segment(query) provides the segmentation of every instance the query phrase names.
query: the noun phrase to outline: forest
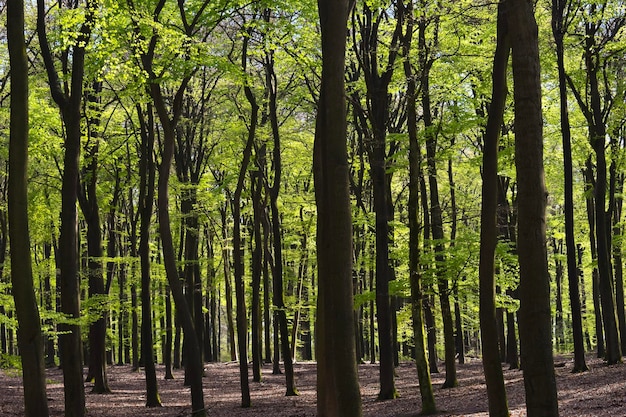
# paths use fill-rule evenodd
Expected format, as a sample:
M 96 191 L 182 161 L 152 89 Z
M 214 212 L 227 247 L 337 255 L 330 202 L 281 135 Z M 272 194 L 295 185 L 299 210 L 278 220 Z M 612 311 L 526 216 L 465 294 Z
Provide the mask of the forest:
M 281 396 L 298 398 L 306 369 L 316 376 L 305 386 L 313 391 L 312 416 L 341 417 L 379 415 L 400 396 L 414 399 L 413 415 L 442 413 L 444 393 L 463 389 L 468 371 L 479 373 L 485 391 L 483 412 L 491 416 L 511 416 L 513 375 L 519 375 L 523 415 L 560 416 L 562 367 L 576 374 L 590 374 L 590 365 L 619 372 L 626 345 L 622 211 L 626 168 L 626 4 L 617 0 L 460 0 L 451 2 L 430 0 L 0 0 L 0 56 L 0 202 L 0 373 L 19 372 L 21 416 L 53 416 L 49 391 L 58 389 L 62 416 L 81 417 L 90 414 L 89 395 L 114 395 L 120 372 L 140 379 L 144 410 L 166 405 L 159 392 L 169 379 L 185 379 L 176 396 L 186 401 L 184 415 L 208 416 L 218 394 L 207 395 L 207 384 L 233 377 L 239 409 L 252 409 L 263 380 L 280 380 Z M 374 375 L 376 412 L 366 402 L 364 369 Z M 414 381 L 409 393 L 399 378 Z M 63 382 L 54 389 L 50 374 Z

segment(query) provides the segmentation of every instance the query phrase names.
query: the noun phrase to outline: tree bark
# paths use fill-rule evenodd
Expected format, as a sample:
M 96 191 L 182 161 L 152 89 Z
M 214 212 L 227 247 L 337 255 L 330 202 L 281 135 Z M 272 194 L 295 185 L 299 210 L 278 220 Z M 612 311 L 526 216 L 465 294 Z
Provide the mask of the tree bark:
M 313 161 L 316 203 L 318 212 L 317 231 L 319 285 L 316 334 L 317 344 L 317 412 L 320 417 L 360 417 L 362 413 L 355 352 L 352 277 L 352 230 L 346 141 L 347 131 L 344 76 L 347 24 L 350 0 L 318 0 L 322 43 L 322 79 L 316 124 Z
M 559 416 L 557 394 L 552 353 L 550 286 L 548 271 L 546 241 L 546 206 L 547 194 L 544 182 L 543 155 L 543 129 L 539 51 L 538 44 L 538 29 L 534 16 L 533 3 L 527 0 L 510 0 L 507 16 L 512 52 L 515 111 L 515 158 L 518 186 L 518 247 L 520 271 L 520 337 L 522 345 L 522 362 L 526 394 L 526 403 L 528 416 Z
M 409 265 L 413 326 L 415 349 L 415 359 L 419 383 L 422 408 L 420 413 L 424 415 L 433 414 L 437 411 L 433 391 L 430 372 L 427 359 L 424 333 L 422 277 L 419 261 L 420 228 L 419 217 L 419 178 L 421 171 L 421 155 L 417 132 L 417 112 L 416 107 L 417 89 L 410 58 L 414 22 L 413 5 L 410 0 L 406 6 L 407 27 L 402 39 L 402 50 L 404 57 L 403 65 L 407 86 L 407 125 L 409 137 L 409 202 L 408 206 L 409 220 Z
M 427 50 L 426 41 L 426 29 L 429 22 L 425 15 L 421 17 L 418 26 L 418 38 L 419 58 L 421 69 L 421 102 L 423 110 L 423 119 L 425 128 L 428 181 L 430 196 L 431 233 L 434 241 L 435 265 L 443 325 L 446 379 L 441 387 L 445 388 L 457 387 L 458 383 L 456 373 L 454 327 L 449 296 L 449 286 L 448 279 L 445 275 L 445 258 L 443 242 L 444 236 L 442 211 L 439 199 L 439 195 L 436 162 L 437 135 L 432 118 L 430 94 L 430 72 L 433 62 Z
M 20 0 L 7 1 L 7 37 L 11 72 L 10 103 L 9 170 L 8 185 L 8 214 L 10 241 L 12 290 L 18 322 L 18 344 L 21 358 L 24 389 L 25 417 L 47 417 L 49 413 L 47 401 L 44 357 L 43 352 L 44 347 L 37 301 L 34 290 L 30 244 L 28 209 L 28 170 L 29 112 L 28 101 L 29 93 L 28 70 L 24 31 L 24 2 Z
M 159 398 L 154 359 L 154 353 L 152 331 L 152 304 L 151 289 L 150 244 L 150 235 L 151 219 L 153 208 L 155 178 L 156 174 L 153 160 L 154 138 L 154 124 L 152 107 L 148 105 L 147 114 L 143 115 L 138 105 L 139 118 L 141 125 L 141 156 L 139 169 L 140 179 L 139 201 L 140 229 L 139 253 L 141 270 L 141 310 L 142 314 L 141 331 L 141 349 L 146 381 L 146 407 L 160 407 L 161 403 Z
M 572 332 L 574 347 L 574 361 L 573 372 L 580 372 L 588 370 L 585 359 L 585 353 L 583 336 L 581 302 L 580 298 L 576 257 L 576 249 L 574 235 L 573 167 L 572 157 L 571 132 L 569 118 L 567 90 L 567 83 L 564 60 L 564 38 L 566 26 L 564 13 L 569 2 L 565 0 L 552 0 L 552 30 L 555 41 L 559 84 L 560 120 L 563 148 L 564 190 L 565 232 L 569 297 L 572 315 Z
M 78 271 L 77 199 L 79 174 L 79 161 L 81 138 L 81 113 L 83 98 L 85 51 L 95 19 L 94 12 L 98 3 L 94 0 L 87 0 L 85 7 L 85 21 L 80 27 L 76 41 L 67 51 L 66 57 L 71 56 L 71 64 L 67 62 L 62 66 L 68 79 L 64 90 L 61 86 L 61 80 L 57 72 L 46 34 L 46 13 L 44 0 L 37 0 L 37 29 L 42 56 L 45 65 L 52 98 L 59 107 L 65 130 L 65 149 L 63 167 L 61 196 L 62 201 L 61 216 L 61 227 L 59 240 L 60 298 L 61 312 L 71 319 L 76 320 L 80 318 L 79 280 Z M 81 417 L 85 415 L 85 397 L 82 373 L 82 346 L 80 325 L 75 323 L 59 326 L 59 330 L 63 332 L 59 338 L 59 346 L 63 360 L 65 411 L 66 417 Z
M 498 343 L 498 329 L 496 316 L 495 252 L 497 243 L 498 179 L 498 147 L 507 93 L 507 71 L 510 49 L 507 19 L 507 3 L 501 1 L 498 5 L 497 32 L 497 41 L 493 64 L 493 77 L 492 95 L 484 137 L 483 157 L 480 250 L 479 279 L 479 311 L 482 346 L 482 360 L 487 389 L 490 416 L 509 416 L 509 411 Z

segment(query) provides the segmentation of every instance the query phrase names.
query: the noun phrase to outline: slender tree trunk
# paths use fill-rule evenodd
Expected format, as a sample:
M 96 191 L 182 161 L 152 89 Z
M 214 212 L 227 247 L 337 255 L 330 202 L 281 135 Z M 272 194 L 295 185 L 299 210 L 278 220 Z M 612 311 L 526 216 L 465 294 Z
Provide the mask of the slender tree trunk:
M 437 334 L 435 320 L 432 308 L 434 304 L 434 298 L 432 295 L 432 284 L 427 284 L 427 288 L 426 293 L 423 299 L 425 326 L 426 324 L 429 368 L 431 373 L 439 373 L 438 367 L 436 346 L 437 342 Z M 420 197 L 423 215 L 424 247 L 430 246 L 426 243 L 431 239 L 430 233 L 431 232 L 428 199 L 425 180 L 421 171 L 419 176 L 420 188 Z
M 172 368 L 172 345 L 173 333 L 172 329 L 173 321 L 172 317 L 173 317 L 172 309 L 171 296 L 169 286 L 166 285 L 165 290 L 165 341 L 163 351 L 163 357 L 165 369 L 165 379 L 173 379 Z
M 240 379 L 242 399 L 241 405 L 244 409 L 251 406 L 248 374 L 247 351 L 247 311 L 245 301 L 243 250 L 241 239 L 241 195 L 244 187 L 245 179 L 252 152 L 258 121 L 258 114 L 259 108 L 249 85 L 245 84 L 244 89 L 246 97 L 251 107 L 248 131 L 248 136 L 238 177 L 236 189 L 232 197 L 231 203 L 234 222 L 233 231 L 233 256 L 235 287 L 237 304 L 237 338 L 238 346 Z M 248 37 L 244 36 L 242 51 L 242 69 L 246 71 L 247 57 Z
M 591 155 L 586 162 L 586 166 L 583 170 L 583 174 L 585 178 L 585 185 L 586 204 L 589 233 L 591 256 L 593 263 L 597 265 L 597 253 L 595 227 L 595 204 L 593 194 L 594 185 L 592 164 L 591 161 Z M 604 358 L 605 354 L 604 331 L 602 323 L 602 312 L 600 303 L 599 276 L 597 266 L 592 269 L 592 295 L 594 307 L 594 312 L 596 336 L 597 358 Z
M 427 415 L 436 413 L 436 408 L 430 373 L 426 356 L 426 350 L 424 334 L 423 305 L 422 277 L 419 262 L 420 227 L 419 220 L 419 179 L 421 171 L 421 155 L 417 132 L 417 112 L 416 108 L 417 90 L 412 66 L 409 58 L 410 54 L 414 24 L 413 5 L 409 2 L 406 9 L 407 26 L 406 31 L 402 39 L 402 44 L 404 59 L 403 65 L 407 86 L 407 124 L 409 136 L 409 202 L 408 206 L 409 218 L 409 265 L 413 326 L 415 349 L 415 359 L 419 383 L 422 407 L 421 414 Z
M 421 70 L 421 102 L 423 110 L 423 118 L 426 131 L 426 145 L 428 180 L 430 195 L 430 209 L 432 238 L 435 242 L 434 247 L 436 266 L 437 284 L 441 309 L 443 325 L 446 375 L 442 388 L 449 388 L 458 386 L 456 374 L 454 328 L 449 297 L 449 284 L 444 270 L 445 260 L 443 241 L 444 237 L 442 211 L 440 204 L 438 186 L 436 162 L 436 155 L 437 137 L 432 119 L 430 95 L 430 69 L 433 62 L 426 49 L 426 19 L 421 18 L 418 27 L 418 42 Z
M 559 255 L 563 255 L 562 248 L 562 241 L 557 242 L 553 237 L 552 241 L 554 254 L 555 254 L 555 272 L 554 276 L 555 284 L 555 315 L 554 319 L 556 350 L 557 352 L 564 347 L 564 325 L 563 312 L 562 293 L 563 269 L 563 265 L 561 261 L 558 257 Z
M 232 284 L 230 272 L 230 257 L 227 243 L 228 237 L 228 225 L 226 215 L 226 207 L 220 208 L 220 212 L 222 223 L 222 252 L 225 287 L 227 326 L 228 345 L 230 354 L 230 361 L 237 361 L 233 312 L 232 291 Z
M 80 180 L 78 198 L 83 215 L 87 224 L 87 272 L 89 283 L 89 298 L 94 297 L 99 307 L 97 320 L 89 325 L 89 368 L 86 381 L 94 381 L 93 393 L 110 393 L 106 370 L 106 323 L 108 319 L 108 305 L 105 299 L 97 299 L 107 296 L 103 273 L 103 254 L 100 212 L 97 194 L 99 143 L 100 111 L 101 113 L 99 96 L 102 89 L 102 84 L 94 81 L 92 89 L 87 93 L 87 105 L 90 113 L 87 118 L 88 136 L 88 141 L 85 147 L 85 153 L 86 165 L 83 170 Z
M 480 305 L 479 312 L 482 337 L 482 361 L 486 381 L 490 416 L 509 416 L 509 411 L 498 343 L 498 333 L 495 298 L 496 294 L 495 269 L 495 251 L 497 243 L 498 179 L 498 145 L 507 93 L 507 71 L 510 49 L 507 19 L 507 3 L 501 1 L 498 6 L 497 33 L 497 43 L 493 63 L 493 80 L 492 95 L 486 129 L 484 135 L 482 185 L 481 228 L 479 277 Z
M 262 247 L 261 224 L 262 211 L 261 202 L 262 179 L 258 171 L 251 173 L 251 189 L 253 209 L 254 214 L 253 218 L 252 235 L 253 242 L 252 257 L 252 279 L 251 283 L 252 291 L 251 320 L 251 324 L 252 330 L 251 334 L 253 375 L 253 382 L 261 382 L 262 350 L 261 329 L 262 325 L 261 320 L 261 300 L 260 302 L 261 293 L 262 257 L 263 247 Z
M 624 185 L 624 174 L 617 174 L 615 161 L 611 163 L 611 175 L 614 186 L 612 191 L 613 207 L 613 220 L 612 224 L 613 236 L 613 244 L 612 253 L 614 261 L 614 277 L 615 287 L 616 309 L 618 321 L 618 327 L 620 338 L 620 347 L 622 352 L 626 352 L 626 314 L 624 306 L 624 294 L 622 246 L 623 228 L 621 224 L 622 210 L 622 197 Z
M 54 311 L 52 300 L 51 272 L 46 272 L 44 279 L 44 289 L 45 309 L 48 311 Z M 46 354 L 46 367 L 51 367 L 55 365 L 55 348 L 54 337 L 50 336 L 44 341 L 46 346 L 45 350 Z M 53 262 L 52 257 L 52 243 L 44 243 L 44 259 L 48 262 Z M 45 324 L 49 327 L 51 331 L 55 331 L 56 325 L 52 319 L 45 320 Z M 7 247 L 0 243 L 0 253 Z M 0 264 L 4 264 L 4 260 L 0 254 Z M 2 274 L 2 270 L 0 268 L 0 274 Z M 0 314 L 5 313 L 0 310 Z M 3 333 L 0 337 L 4 337 Z
M 139 198 L 140 232 L 139 253 L 141 269 L 141 310 L 142 314 L 141 331 L 141 349 L 146 381 L 146 407 L 160 407 L 161 403 L 159 398 L 154 359 L 154 353 L 152 331 L 152 308 L 150 254 L 150 231 L 154 197 L 155 169 L 153 160 L 154 138 L 154 123 L 152 109 L 149 105 L 146 116 L 138 109 L 141 126 L 141 156 L 139 169 L 140 173 L 140 193 Z
M 318 417 L 358 417 L 362 415 L 361 402 L 356 363 L 352 290 L 352 230 L 346 142 L 347 131 L 344 76 L 347 21 L 349 10 L 349 0 L 318 0 L 322 41 L 322 81 L 318 106 L 313 160 L 316 203 L 318 210 L 317 232 L 319 285 L 316 334 L 317 357 L 318 365 L 317 369 Z
M 568 2 L 564 0 L 552 0 L 552 30 L 556 46 L 557 63 L 559 82 L 559 91 L 561 128 L 563 147 L 564 172 L 565 226 L 568 282 L 569 296 L 572 315 L 572 331 L 574 347 L 574 361 L 573 372 L 580 372 L 588 370 L 585 360 L 582 324 L 582 316 L 578 282 L 578 275 L 574 234 L 573 170 L 571 142 L 571 133 L 568 108 L 567 84 L 564 61 L 564 40 L 565 30 L 564 13 Z
M 552 353 L 552 342 L 550 320 L 550 285 L 548 271 L 546 241 L 546 191 L 544 181 L 543 156 L 543 145 L 540 67 L 537 24 L 534 17 L 533 4 L 525 0 L 511 0 L 507 13 L 512 52 L 515 107 L 515 156 L 518 185 L 518 248 L 520 271 L 520 337 L 522 344 L 522 362 L 526 394 L 527 416 L 559 416 L 557 394 Z
M 9 144 L 8 212 L 11 258 L 11 271 L 12 290 L 18 322 L 18 342 L 22 365 L 22 373 L 24 388 L 25 417 L 47 417 L 49 414 L 46 391 L 45 366 L 43 354 L 43 342 L 38 305 L 34 290 L 29 232 L 27 180 L 29 116 L 28 99 L 29 95 L 28 68 L 24 32 L 24 2 L 19 0 L 7 2 L 7 36 L 11 73 L 10 133 Z
M 507 311 L 507 354 L 506 361 L 509 365 L 509 369 L 519 369 L 519 358 L 517 342 L 516 329 L 516 313 L 512 311 Z M 508 288 L 507 293 L 508 297 L 515 298 L 516 290 L 514 291 Z
M 266 76 L 266 83 L 269 93 L 268 108 L 273 140 L 273 160 L 274 176 L 273 183 L 267 190 L 270 197 L 270 206 L 274 255 L 273 291 L 274 319 L 278 324 L 280 335 L 280 344 L 285 368 L 286 386 L 286 396 L 298 395 L 295 383 L 292 356 L 289 343 L 286 310 L 284 303 L 283 290 L 282 236 L 279 211 L 277 202 L 281 185 L 282 170 L 281 147 L 278 117 L 277 112 L 277 81 L 274 69 L 274 58 L 272 52 L 266 52 L 264 67 Z

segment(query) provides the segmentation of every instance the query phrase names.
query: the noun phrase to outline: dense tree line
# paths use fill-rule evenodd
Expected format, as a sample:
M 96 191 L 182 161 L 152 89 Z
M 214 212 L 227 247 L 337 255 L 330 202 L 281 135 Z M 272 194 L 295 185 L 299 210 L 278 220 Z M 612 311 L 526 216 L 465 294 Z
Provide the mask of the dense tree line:
M 430 377 L 444 360 L 445 388 L 457 387 L 456 369 L 469 355 L 483 358 L 491 415 L 508 415 L 501 363 L 524 370 L 528 415 L 558 415 L 552 353 L 575 351 L 575 371 L 586 371 L 584 352 L 594 350 L 610 364 L 619 363 L 626 345 L 622 260 L 625 106 L 624 61 L 626 10 L 617 0 L 585 3 L 566 1 L 436 2 L 423 0 L 282 2 L 127 0 L 7 1 L 2 10 L 5 65 L 0 68 L 0 124 L 8 152 L 1 153 L 0 200 L 0 351 L 4 358 L 22 355 L 28 415 L 47 415 L 43 365 L 63 367 L 66 416 L 85 416 L 85 380 L 94 382 L 94 393 L 110 392 L 106 366 L 128 364 L 145 371 L 148 406 L 161 406 L 155 362 L 164 363 L 168 379 L 172 369 L 184 367 L 195 415 L 205 415 L 207 401 L 202 388 L 203 362 L 240 361 L 241 407 L 247 407 L 264 364 L 285 375 L 286 395 L 298 395 L 294 369 L 300 359 L 318 361 L 318 413 L 325 416 L 361 415 L 356 365 L 367 360 L 380 363 L 380 400 L 395 399 L 394 367 L 403 359 L 415 359 L 424 414 L 436 411 Z

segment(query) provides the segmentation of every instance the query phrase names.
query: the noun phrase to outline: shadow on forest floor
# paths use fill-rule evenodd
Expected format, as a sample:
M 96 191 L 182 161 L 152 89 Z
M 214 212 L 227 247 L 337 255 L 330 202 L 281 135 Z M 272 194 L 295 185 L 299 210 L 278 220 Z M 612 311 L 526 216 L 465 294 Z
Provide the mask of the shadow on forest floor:
M 316 415 L 315 394 L 315 363 L 307 362 L 295 363 L 296 381 L 300 396 L 285 398 L 284 375 L 271 375 L 271 366 L 264 365 L 262 383 L 251 383 L 252 408 L 240 409 L 238 364 L 230 362 L 218 364 L 207 364 L 204 382 L 205 402 L 209 416 L 240 417 L 307 417 Z M 122 417 L 136 415 L 147 417 L 168 417 L 189 416 L 191 411 L 189 389 L 183 386 L 183 371 L 174 371 L 175 380 L 164 380 L 164 367 L 157 367 L 159 390 L 163 408 L 145 408 L 144 372 L 131 372 L 131 366 L 109 366 L 108 373 L 112 394 L 100 395 L 90 393 L 91 384 L 86 384 L 88 417 Z M 607 366 L 592 356 L 587 357 L 591 372 L 571 374 L 571 361 L 567 356 L 557 359 L 566 366 L 556 368 L 560 416 L 626 416 L 626 369 L 624 365 Z M 364 364 L 359 366 L 364 415 L 370 417 L 413 417 L 420 411 L 419 391 L 415 367 L 412 362 L 403 362 L 397 369 L 396 385 L 401 397 L 395 400 L 380 402 L 375 400 L 378 393 L 378 365 Z M 441 373 L 432 375 L 439 416 L 488 416 L 486 390 L 481 361 L 470 358 L 466 364 L 458 366 L 459 387 L 451 389 L 439 389 L 445 375 Z M 21 377 L 15 372 L 0 371 L 0 416 L 22 416 L 24 412 Z M 511 415 L 515 417 L 526 416 L 522 372 L 505 367 L 504 372 Z M 54 367 L 47 373 L 49 405 L 52 416 L 63 416 L 63 399 L 62 372 Z

